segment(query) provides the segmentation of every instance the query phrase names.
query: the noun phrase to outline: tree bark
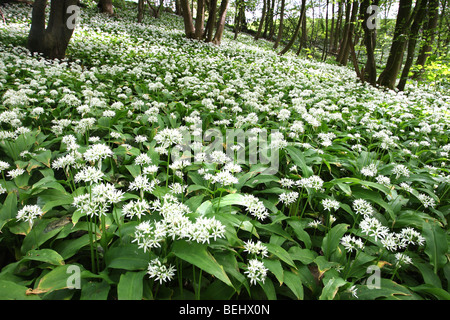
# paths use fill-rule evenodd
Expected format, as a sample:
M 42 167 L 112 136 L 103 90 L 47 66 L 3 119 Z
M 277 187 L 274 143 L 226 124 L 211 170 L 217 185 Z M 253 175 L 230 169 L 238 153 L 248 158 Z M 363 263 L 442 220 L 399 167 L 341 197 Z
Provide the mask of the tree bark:
M 189 0 L 180 0 L 180 5 L 184 23 L 186 37 L 189 38 L 194 38 L 195 36 L 195 30 L 192 17 L 191 10 L 189 3 Z
M 219 20 L 214 38 L 212 42 L 216 45 L 220 45 L 222 39 L 223 33 L 225 27 L 225 23 L 226 15 L 228 7 L 229 0 L 222 0 L 220 8 Z
M 203 37 L 204 30 L 205 8 L 205 4 L 204 0 L 198 0 L 197 3 L 197 12 L 195 25 L 195 29 L 194 38 L 200 41 Z
M 213 40 L 215 25 L 216 27 L 217 8 L 217 4 L 218 0 L 210 0 L 209 12 L 209 16 L 207 22 L 205 33 L 206 42 L 210 42 Z
M 281 6 L 280 19 L 280 23 L 278 31 L 278 34 L 273 48 L 276 50 L 282 38 L 283 34 L 284 13 L 285 7 L 285 0 L 281 0 Z
M 410 69 L 413 63 L 415 51 L 420 29 L 423 23 L 423 20 L 425 16 L 427 7 L 427 0 L 422 0 L 420 4 L 419 3 L 419 8 L 414 20 L 411 26 L 410 31 L 408 42 L 407 56 L 406 60 L 397 88 L 401 91 L 403 91 L 406 85 Z
M 351 47 L 350 43 L 352 42 L 354 32 L 358 9 L 359 8 L 357 3 L 353 1 L 351 12 L 350 20 L 347 25 L 346 28 L 346 32 L 344 35 L 344 39 L 341 46 L 338 57 L 338 61 L 341 65 L 346 66 L 348 61 L 348 59 L 350 52 Z
M 428 16 L 428 20 L 423 31 L 424 42 L 420 49 L 416 62 L 416 65 L 424 66 L 432 50 L 432 45 L 434 41 L 435 37 L 436 29 L 438 23 L 439 13 L 439 0 L 429 0 L 428 6 L 428 10 L 427 14 Z M 418 79 L 422 73 L 419 69 L 419 71 L 414 72 L 413 79 Z
M 266 17 L 267 6 L 267 2 L 271 0 L 263 0 L 264 4 L 263 6 L 261 19 L 259 24 L 257 32 L 254 38 L 256 40 L 258 40 L 260 38 L 262 30 Z
M 412 4 L 412 0 L 400 0 L 398 14 L 392 43 L 386 66 L 382 73 L 380 75 L 377 81 L 379 85 L 386 87 L 390 89 L 394 89 L 399 71 L 401 67 L 406 41 L 406 36 L 409 25 L 408 24 L 410 17 Z
M 114 13 L 113 4 L 112 5 L 112 0 L 99 0 L 98 5 L 99 9 L 101 13 L 105 13 L 111 15 L 115 14 Z
M 144 0 L 139 0 L 138 3 L 138 14 L 137 19 L 138 23 L 141 23 L 143 19 L 144 13 Z
M 282 55 L 289 51 L 290 49 L 293 45 L 298 36 L 302 23 L 305 18 L 306 8 L 306 0 L 302 0 L 301 11 L 300 15 L 296 28 L 292 37 L 288 44 L 285 47 L 279 54 L 280 55 Z
M 77 5 L 78 0 L 52 0 L 50 6 L 50 14 L 47 28 L 45 28 L 45 9 L 47 5 L 47 0 L 36 0 L 33 6 L 32 15 L 32 21 L 27 44 L 29 50 L 33 53 L 41 53 L 46 57 L 52 59 L 61 59 L 65 58 L 66 51 L 75 26 L 70 23 L 74 22 L 68 20 L 73 18 L 73 12 L 68 11 L 68 7 Z

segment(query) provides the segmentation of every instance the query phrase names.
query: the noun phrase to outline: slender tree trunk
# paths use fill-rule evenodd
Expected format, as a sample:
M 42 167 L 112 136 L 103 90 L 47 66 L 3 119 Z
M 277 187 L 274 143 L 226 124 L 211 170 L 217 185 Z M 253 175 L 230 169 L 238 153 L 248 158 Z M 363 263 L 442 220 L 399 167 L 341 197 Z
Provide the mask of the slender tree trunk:
M 404 91 L 409 74 L 410 69 L 413 63 L 417 40 L 418 40 L 420 29 L 423 23 L 423 20 L 425 16 L 427 7 L 427 0 L 422 0 L 420 4 L 419 3 L 419 8 L 414 20 L 411 26 L 409 36 L 408 43 L 407 56 L 403 70 L 397 87 L 400 91 Z
M 325 36 L 323 49 L 322 60 L 325 61 L 326 59 L 328 48 L 328 12 L 329 0 L 327 0 L 326 3 L 326 9 L 325 26 Z
M 347 42 L 348 32 L 350 25 L 351 2 L 352 1 L 348 0 L 347 0 L 346 4 L 345 5 L 345 22 L 343 31 L 342 36 L 342 40 L 340 43 L 339 49 L 337 57 L 337 61 L 339 62 L 342 60 L 342 56 L 344 52 L 344 47 L 346 46 Z
M 228 7 L 229 1 L 230 0 L 222 0 L 220 8 L 219 20 L 214 38 L 212 42 L 216 45 L 220 45 L 222 39 L 223 33 L 225 26 L 226 15 Z
M 180 16 L 182 15 L 181 11 L 181 7 L 180 0 L 175 0 L 175 14 Z
M 301 11 L 300 15 L 296 28 L 292 37 L 288 44 L 285 47 L 279 54 L 280 55 L 282 55 L 289 51 L 290 49 L 293 45 L 298 36 L 303 20 L 307 18 L 305 18 L 306 8 L 306 0 L 302 0 Z
M 214 34 L 214 30 L 216 25 L 217 9 L 217 1 L 219 0 L 209 0 L 210 4 L 209 9 L 209 16 L 207 22 L 205 33 L 205 36 L 206 42 L 211 42 L 213 38 Z
M 423 33 L 424 42 L 420 49 L 416 62 L 416 65 L 424 66 L 429 55 L 432 50 L 432 46 L 434 42 L 437 24 L 438 24 L 439 10 L 439 0 L 429 0 L 428 6 L 428 10 L 427 14 L 428 16 L 428 20 L 425 26 Z M 418 72 L 414 72 L 413 79 L 417 79 L 421 76 L 421 71 L 416 71 Z
M 61 59 L 65 58 L 65 53 L 74 30 L 75 26 L 73 22 L 74 17 L 74 13 L 69 10 L 69 6 L 76 6 L 78 2 L 77 0 L 52 0 L 50 4 L 50 14 L 47 28 L 45 28 L 45 9 L 47 5 L 47 0 L 36 0 L 33 5 L 32 17 L 32 21 L 28 39 L 28 49 L 34 53 L 41 53 L 46 57 L 52 59 Z
M 412 2 L 412 0 L 400 0 L 398 13 L 396 23 L 392 44 L 385 68 L 378 78 L 378 84 L 387 88 L 394 89 L 399 71 L 401 67 L 406 41 L 405 34 L 407 34 L 408 27 L 408 22 L 410 18 Z
M 141 23 L 143 19 L 144 13 L 144 0 L 139 0 L 138 3 L 138 15 L 137 19 L 138 23 Z
M 348 59 L 350 52 L 350 38 L 353 42 L 353 38 L 358 9 L 359 8 L 357 3 L 353 2 L 351 11 L 351 15 L 349 23 L 346 28 L 347 32 L 344 36 L 343 44 L 341 46 L 338 58 L 338 61 L 341 65 L 346 66 L 348 61 Z
M 197 3 L 197 12 L 195 24 L 195 29 L 194 38 L 200 40 L 203 38 L 204 30 L 205 8 L 205 1 L 203 0 L 198 0 Z
M 363 78 L 368 81 L 372 85 L 376 86 L 376 80 L 377 74 L 375 57 L 374 52 L 376 44 L 376 29 L 372 29 L 367 26 L 368 19 L 371 14 L 367 12 L 370 4 L 370 0 L 364 0 L 361 5 L 361 10 L 360 14 L 363 18 L 364 42 L 366 49 L 367 55 L 367 59 L 364 70 L 363 74 Z M 378 5 L 379 0 L 375 0 L 373 3 L 374 5 Z
M 336 25 L 333 43 L 333 48 L 332 50 L 334 54 L 337 50 L 338 44 L 340 42 L 341 30 L 342 22 L 343 8 L 343 4 L 342 0 L 338 0 L 338 9 Z
M 261 18 L 256 35 L 255 35 L 254 39 L 257 40 L 260 38 L 262 30 L 265 20 L 266 16 L 267 4 L 270 0 L 263 0 L 264 4 L 263 5 L 262 14 Z
M 276 49 L 278 46 L 282 38 L 283 34 L 284 13 L 285 7 L 285 0 L 281 0 L 281 6 L 280 19 L 280 23 L 278 31 L 277 39 L 276 40 L 273 48 Z
M 184 23 L 186 37 L 189 38 L 194 38 L 195 36 L 195 30 L 192 17 L 191 10 L 189 3 L 189 0 L 180 0 L 180 4 Z
M 99 0 L 98 5 L 99 9 L 101 13 L 106 13 L 110 15 L 112 15 L 114 14 L 113 3 L 112 5 L 112 0 Z

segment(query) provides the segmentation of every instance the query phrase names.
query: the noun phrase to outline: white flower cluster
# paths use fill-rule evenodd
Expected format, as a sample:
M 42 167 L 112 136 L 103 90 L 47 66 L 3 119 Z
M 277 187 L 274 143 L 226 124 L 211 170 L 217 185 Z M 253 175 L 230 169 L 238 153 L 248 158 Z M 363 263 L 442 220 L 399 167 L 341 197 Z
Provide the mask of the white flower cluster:
M 190 209 L 185 205 L 179 202 L 177 198 L 170 194 L 165 194 L 162 200 L 154 200 L 150 208 L 154 211 L 158 211 L 162 219 L 158 221 L 151 221 L 147 220 L 142 222 L 136 227 L 135 236 L 133 242 L 137 242 L 138 246 L 146 251 L 152 248 L 159 247 L 161 242 L 168 238 L 175 240 L 184 239 L 190 241 L 195 241 L 199 243 L 210 243 L 211 240 L 216 240 L 225 236 L 225 226 L 213 217 L 209 218 L 205 217 L 199 217 L 192 221 L 188 218 L 187 214 L 190 213 Z
M 260 220 L 263 220 L 269 216 L 269 213 L 263 202 L 256 197 L 250 194 L 245 194 L 242 202 L 248 212 L 255 217 Z
M 18 211 L 16 218 L 19 221 L 27 221 L 30 225 L 31 227 L 34 223 L 35 219 L 40 217 L 44 214 L 41 208 L 37 205 L 25 205 L 23 208 Z

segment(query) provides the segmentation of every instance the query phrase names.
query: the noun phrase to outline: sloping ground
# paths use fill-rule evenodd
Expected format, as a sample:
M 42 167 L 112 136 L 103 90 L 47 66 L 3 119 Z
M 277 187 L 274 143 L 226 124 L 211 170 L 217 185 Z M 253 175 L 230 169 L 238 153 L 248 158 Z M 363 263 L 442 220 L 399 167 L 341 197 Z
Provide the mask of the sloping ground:
M 165 289 L 157 291 L 145 281 L 136 298 L 167 297 L 235 298 L 248 297 L 329 299 L 346 298 L 448 298 L 449 277 L 448 246 L 450 119 L 450 95 L 421 87 L 408 87 L 404 93 L 382 90 L 359 83 L 351 70 L 291 56 L 278 57 L 266 42 L 241 35 L 237 42 L 227 33 L 221 47 L 184 39 L 181 19 L 167 14 L 157 20 L 146 17 L 143 24 L 135 24 L 135 12 L 119 9 L 117 17 L 108 18 L 86 9 L 70 43 L 67 61 L 58 62 L 30 56 L 23 47 L 29 28 L 30 8 L 9 5 L 4 10 L 8 25 L 0 24 L 0 68 L 2 189 L 0 214 L 1 244 L 11 250 L 2 263 L 11 262 L 0 274 L 1 285 L 23 298 L 26 288 L 32 288 L 31 297 L 61 297 L 56 294 L 78 297 L 63 281 L 69 263 L 91 270 L 95 264 L 107 280 L 98 283 L 83 277 L 81 297 L 89 297 L 91 285 L 108 297 L 124 296 L 129 286 L 143 283 L 144 271 Z M 381 289 L 374 290 L 364 284 L 368 279 L 367 267 L 375 265 L 381 269 Z M 188 152 L 175 163 L 166 157 L 178 145 L 190 148 L 195 158 Z M 91 222 L 99 227 L 100 255 L 89 250 L 93 240 Z M 236 149 L 244 150 L 245 162 L 234 164 L 225 154 Z M 272 152 L 269 163 L 255 152 L 266 153 L 267 145 L 261 140 L 267 132 Z M 225 140 L 227 133 L 249 137 L 233 148 L 234 140 Z M 42 272 L 42 264 L 51 265 L 52 272 Z M 214 136 L 219 144 L 213 145 L 208 135 Z M 251 145 L 259 135 L 259 146 Z

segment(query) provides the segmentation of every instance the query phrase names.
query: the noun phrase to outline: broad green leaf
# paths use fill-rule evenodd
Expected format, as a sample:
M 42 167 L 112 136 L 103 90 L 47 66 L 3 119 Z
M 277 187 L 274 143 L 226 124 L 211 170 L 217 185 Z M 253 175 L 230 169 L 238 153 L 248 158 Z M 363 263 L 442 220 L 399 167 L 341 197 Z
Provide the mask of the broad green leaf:
M 206 272 L 216 277 L 228 285 L 233 287 L 231 282 L 224 270 L 223 266 L 221 266 L 207 249 L 208 246 L 194 242 L 188 242 L 179 240 L 181 241 L 175 241 L 172 248 L 172 253 L 179 258 L 187 262 L 192 264 Z
M 35 261 L 45 262 L 54 265 L 64 265 L 64 260 L 61 255 L 57 252 L 51 249 L 41 249 L 39 250 L 30 250 L 22 259 L 22 261 L 30 260 Z
M 80 300 L 98 300 L 102 301 L 103 300 L 107 300 L 110 289 L 110 285 L 105 281 L 104 280 L 100 282 L 96 281 L 88 281 L 82 284 L 81 289 L 81 293 Z
M 284 281 L 285 283 L 291 290 L 299 300 L 302 300 L 304 297 L 303 285 L 302 282 L 301 277 L 297 272 L 285 271 L 284 274 Z
M 344 286 L 348 282 L 341 278 L 332 278 L 328 280 L 328 281 L 325 285 L 319 298 L 319 300 L 333 300 L 335 297 L 340 287 Z
M 118 300 L 142 300 L 143 292 L 143 278 L 147 271 L 135 272 L 129 272 L 121 275 L 120 278 L 117 289 L 118 295 Z
M 266 243 L 265 245 L 270 253 L 274 255 L 284 262 L 286 263 L 295 269 L 297 268 L 294 262 L 287 251 L 281 247 L 273 244 L 271 243 Z
M 121 269 L 133 271 L 136 270 L 143 270 L 147 269 L 149 261 L 148 253 L 144 253 L 143 250 L 138 248 L 137 245 L 128 244 L 126 245 L 111 248 L 106 252 L 105 257 L 105 263 L 108 268 Z
M 270 272 L 272 272 L 275 276 L 279 282 L 280 286 L 283 284 L 284 275 L 283 274 L 283 269 L 280 261 L 279 260 L 263 259 L 264 266 L 268 268 Z
M 298 149 L 293 146 L 287 146 L 285 149 L 289 154 L 295 164 L 301 168 L 302 174 L 305 178 L 307 178 L 313 175 L 314 173 L 311 167 L 307 166 L 306 161 L 302 152 Z
M 425 246 L 425 253 L 429 256 L 430 262 L 434 268 L 434 274 L 446 264 L 447 260 L 446 254 L 448 254 L 448 245 L 447 236 L 444 230 L 440 226 L 437 222 L 433 221 L 425 221 L 423 224 L 423 235 L 426 241 Z
M 326 235 L 323 239 L 322 245 L 321 247 L 323 251 L 325 258 L 328 260 L 333 252 L 337 249 L 339 244 L 342 237 L 348 229 L 349 225 L 345 224 L 339 224 L 335 226 L 326 234 Z
M 303 249 L 297 246 L 292 246 L 288 251 L 289 254 L 292 259 L 295 260 L 299 261 L 304 264 L 307 265 L 313 262 L 316 257 L 317 257 L 317 253 L 311 250 L 307 249 Z
M 359 300 L 373 300 L 377 299 L 398 300 L 414 300 L 414 296 L 413 293 L 403 286 L 398 284 L 392 280 L 381 278 L 380 281 L 380 288 L 372 287 L 365 285 L 356 285 L 357 291 L 357 295 Z
M 35 295 L 31 295 L 27 294 L 27 292 L 28 288 L 11 281 L 4 280 L 0 280 L 0 300 L 40 300 L 40 297 Z
M 17 194 L 14 192 L 10 192 L 7 196 L 0 210 L 0 231 L 6 223 L 17 216 L 18 209 L 17 206 Z

